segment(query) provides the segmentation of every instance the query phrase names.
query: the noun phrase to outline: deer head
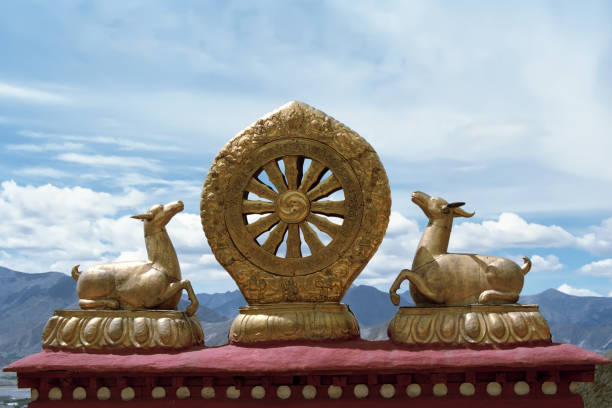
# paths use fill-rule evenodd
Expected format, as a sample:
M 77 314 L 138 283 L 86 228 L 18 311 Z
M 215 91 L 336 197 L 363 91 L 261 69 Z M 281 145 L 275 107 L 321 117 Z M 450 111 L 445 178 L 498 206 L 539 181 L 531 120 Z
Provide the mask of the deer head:
M 171 220 L 173 216 L 184 209 L 184 205 L 182 201 L 178 201 L 163 205 L 160 204 L 152 206 L 147 213 L 132 216 L 131 218 L 142 220 L 144 222 L 145 236 L 151 235 L 164 229 L 166 224 Z
M 432 197 L 420 191 L 415 191 L 412 195 L 412 201 L 419 206 L 428 218 L 432 221 L 439 219 L 445 218 L 464 217 L 468 218 L 473 216 L 476 212 L 469 213 L 459 207 L 466 204 L 463 202 L 457 202 L 449 203 L 445 200 L 439 197 Z

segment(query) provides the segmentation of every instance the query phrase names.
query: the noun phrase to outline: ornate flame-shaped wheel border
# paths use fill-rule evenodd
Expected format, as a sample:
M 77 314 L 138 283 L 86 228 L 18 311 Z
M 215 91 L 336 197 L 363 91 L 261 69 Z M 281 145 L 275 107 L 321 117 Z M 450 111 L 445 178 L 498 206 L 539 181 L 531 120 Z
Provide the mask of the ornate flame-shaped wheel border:
M 346 160 L 331 148 L 317 141 L 300 138 L 292 138 L 271 143 L 253 153 L 239 172 L 234 175 L 228 191 L 225 221 L 233 241 L 243 255 L 261 268 L 274 274 L 286 276 L 306 275 L 320 270 L 336 261 L 353 241 L 361 223 L 363 202 L 360 185 L 353 170 Z M 344 199 L 324 199 L 337 191 L 343 191 Z M 259 214 L 259 219 L 249 222 L 248 215 Z M 284 256 L 277 251 L 284 242 L 286 249 Z M 308 158 L 311 162 L 306 170 L 304 165 Z M 262 199 L 250 198 L 250 192 Z M 311 254 L 304 256 L 307 248 Z
M 388 223 L 391 200 L 386 173 L 376 153 L 366 141 L 349 128 L 322 112 L 302 103 L 292 102 L 258 120 L 227 143 L 216 157 L 207 175 L 202 192 L 201 217 L 204 231 L 215 257 L 234 279 L 250 305 L 280 302 L 338 302 L 381 243 Z

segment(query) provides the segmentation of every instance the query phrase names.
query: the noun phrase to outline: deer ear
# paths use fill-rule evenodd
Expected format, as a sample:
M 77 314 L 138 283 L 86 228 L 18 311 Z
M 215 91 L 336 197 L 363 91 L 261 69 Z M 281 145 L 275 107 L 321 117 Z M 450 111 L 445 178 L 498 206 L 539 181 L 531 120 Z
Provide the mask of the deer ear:
M 153 214 L 148 213 L 144 213 L 146 214 L 143 214 L 131 216 L 131 218 L 135 219 L 139 219 L 144 221 L 145 220 L 150 220 L 153 218 Z
M 451 208 L 455 208 L 460 207 L 466 204 L 464 203 L 466 202 L 454 202 L 446 205 L 446 207 Z

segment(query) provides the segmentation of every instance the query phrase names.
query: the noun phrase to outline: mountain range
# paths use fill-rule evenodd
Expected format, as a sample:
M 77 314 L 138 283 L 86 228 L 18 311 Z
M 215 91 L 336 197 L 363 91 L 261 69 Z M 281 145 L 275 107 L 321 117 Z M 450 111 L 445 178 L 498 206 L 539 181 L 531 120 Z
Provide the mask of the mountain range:
M 41 350 L 41 334 L 46 322 L 56 309 L 78 309 L 75 281 L 68 275 L 57 272 L 29 274 L 0 267 L 0 321 L 0 367 L 18 358 Z M 554 341 L 575 344 L 592 351 L 603 353 L 612 348 L 612 298 L 598 297 L 578 297 L 565 294 L 553 289 L 549 289 L 539 294 L 520 297 L 520 304 L 538 304 L 542 313 L 549 323 Z M 370 286 L 362 285 L 352 285 L 342 302 L 348 304 L 360 323 L 362 338 L 374 340 L 387 339 L 386 326 L 398 309 L 390 303 L 388 294 Z M 206 345 L 212 346 L 225 344 L 231 322 L 238 312 L 238 307 L 248 304 L 238 290 L 209 294 L 204 293 L 196 294 L 200 303 L 197 315 L 204 327 Z M 408 292 L 402 294 L 401 305 L 413 305 Z M 182 299 L 178 309 L 184 310 L 187 304 L 186 299 Z

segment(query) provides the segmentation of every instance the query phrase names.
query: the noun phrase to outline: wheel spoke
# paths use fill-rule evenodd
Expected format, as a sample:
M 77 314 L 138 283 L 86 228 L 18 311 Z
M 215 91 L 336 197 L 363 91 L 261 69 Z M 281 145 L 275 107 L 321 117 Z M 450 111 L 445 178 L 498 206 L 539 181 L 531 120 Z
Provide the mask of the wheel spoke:
M 272 201 L 275 201 L 277 197 L 277 193 L 256 178 L 252 178 L 249 182 L 246 187 L 246 191 L 253 193 L 259 196 L 259 197 L 266 198 Z
M 336 191 L 340 190 L 342 187 L 340 183 L 333 174 L 324 180 L 307 193 L 307 195 L 312 202 L 320 198 L 325 197 L 331 194 Z
M 299 233 L 299 229 L 297 224 L 289 224 L 288 234 L 286 242 L 287 247 L 286 258 L 302 258 L 301 249 L 301 245 Z
M 273 213 L 263 217 L 251 224 L 248 224 L 246 228 L 249 234 L 254 238 L 258 237 L 265 232 L 272 228 L 279 220 L 278 214 Z
M 321 216 L 310 213 L 306 220 L 313 224 L 319 229 L 333 238 L 335 238 L 339 232 L 341 228 L 341 226 L 334 223 Z
M 263 166 L 270 180 L 274 185 L 279 193 L 286 191 L 287 189 L 283 175 L 280 169 L 276 160 L 274 160 Z
M 266 241 L 262 244 L 261 248 L 272 254 L 276 254 L 277 251 L 284 237 L 285 233 L 287 229 L 287 224 L 281 220 L 274 228 L 270 233 Z
M 285 175 L 287 179 L 288 188 L 291 190 L 296 190 L 298 187 L 300 172 L 298 168 L 298 156 L 284 156 L 283 160 L 285 168 Z
M 324 245 L 319 238 L 317 234 L 310 226 L 307 222 L 300 223 L 300 228 L 307 244 L 310 249 L 311 253 L 314 254 L 320 250 L 324 248 Z
M 314 183 L 318 181 L 320 177 L 323 173 L 326 167 L 318 161 L 312 160 L 310 166 L 304 175 L 301 183 L 299 189 L 302 193 L 306 193 Z
M 340 216 L 344 216 L 346 212 L 345 201 L 334 201 L 326 200 L 324 201 L 316 201 L 311 203 L 311 211 L 316 213 L 320 213 L 331 216 L 334 215 Z
M 243 200 L 242 209 L 243 214 L 255 214 L 270 213 L 275 211 L 275 207 L 274 203 L 258 200 Z

